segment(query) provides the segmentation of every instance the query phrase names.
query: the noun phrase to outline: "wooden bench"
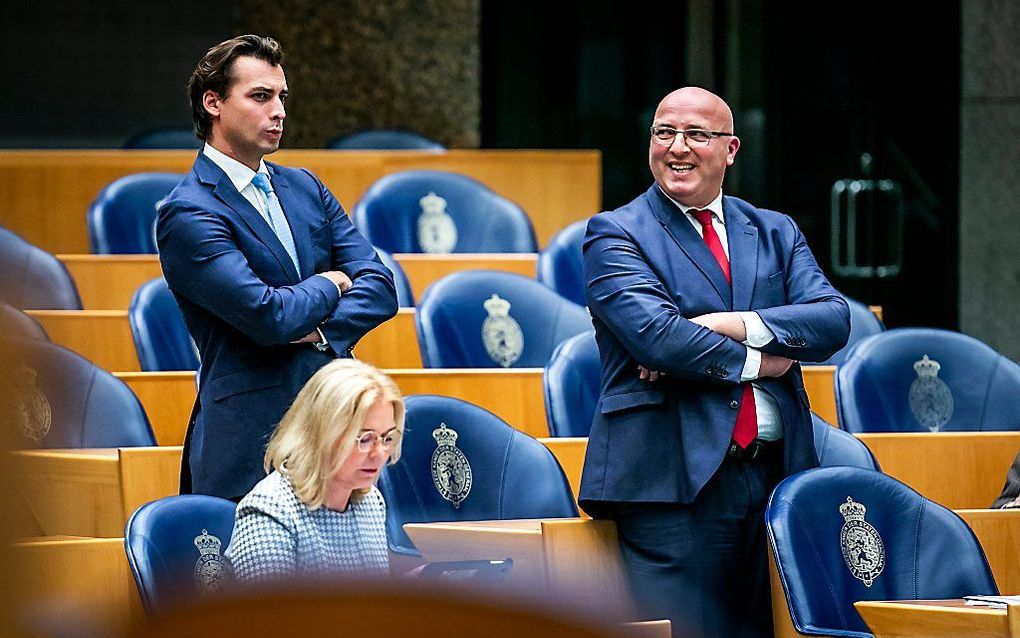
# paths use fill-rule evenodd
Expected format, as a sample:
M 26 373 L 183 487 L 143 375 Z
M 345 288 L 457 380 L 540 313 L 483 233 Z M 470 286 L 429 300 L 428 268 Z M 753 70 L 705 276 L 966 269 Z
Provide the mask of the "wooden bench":
M 163 274 L 156 255 L 112 255 L 62 254 L 57 256 L 74 278 L 85 310 L 127 310 L 137 288 L 144 283 Z M 417 301 L 431 283 L 451 273 L 471 269 L 486 269 L 510 272 L 533 278 L 536 274 L 537 253 L 510 254 L 481 253 L 446 255 L 406 254 L 394 255 L 407 276 Z
M 285 150 L 273 154 L 271 160 L 283 165 L 308 168 L 322 180 L 349 211 L 367 189 L 382 176 L 403 170 L 430 169 L 460 173 L 473 177 L 521 206 L 532 220 L 540 246 L 544 246 L 554 234 L 572 222 L 601 211 L 601 153 L 595 150 L 451 150 L 446 152 Z M 89 253 L 85 215 L 92 201 L 107 184 L 132 173 L 159 171 L 187 173 L 194 162 L 195 151 L 53 150 L 11 151 L 0 151 L 0 225 L 22 236 L 25 240 L 52 253 Z

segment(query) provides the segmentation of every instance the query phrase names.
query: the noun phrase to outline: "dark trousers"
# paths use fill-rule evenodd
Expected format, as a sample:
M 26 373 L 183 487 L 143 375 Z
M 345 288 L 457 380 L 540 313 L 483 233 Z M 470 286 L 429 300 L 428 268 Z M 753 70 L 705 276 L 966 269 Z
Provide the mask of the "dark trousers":
M 691 504 L 622 503 L 614 505 L 608 515 L 616 521 L 623 556 L 635 601 L 646 618 L 670 618 L 674 636 L 695 637 L 768 637 L 773 636 L 764 521 L 764 510 L 770 493 L 782 476 L 782 445 L 777 443 L 775 449 L 753 461 L 725 458 L 720 468 Z

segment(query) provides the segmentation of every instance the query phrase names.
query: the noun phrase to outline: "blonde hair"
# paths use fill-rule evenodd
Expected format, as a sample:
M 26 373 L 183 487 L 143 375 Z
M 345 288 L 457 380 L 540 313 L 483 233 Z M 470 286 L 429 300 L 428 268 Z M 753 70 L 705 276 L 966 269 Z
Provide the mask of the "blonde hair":
M 369 410 L 376 401 L 381 400 L 392 404 L 397 430 L 403 434 L 405 409 L 401 394 L 393 380 L 373 366 L 351 359 L 332 361 L 317 371 L 301 390 L 274 432 L 268 444 L 264 461 L 265 472 L 275 469 L 288 477 L 296 495 L 305 505 L 314 510 L 323 505 L 327 487 L 333 475 L 354 450 L 357 436 L 363 425 Z M 390 465 L 400 458 L 399 444 L 390 451 Z M 358 501 L 370 490 L 366 488 L 353 491 L 352 500 Z

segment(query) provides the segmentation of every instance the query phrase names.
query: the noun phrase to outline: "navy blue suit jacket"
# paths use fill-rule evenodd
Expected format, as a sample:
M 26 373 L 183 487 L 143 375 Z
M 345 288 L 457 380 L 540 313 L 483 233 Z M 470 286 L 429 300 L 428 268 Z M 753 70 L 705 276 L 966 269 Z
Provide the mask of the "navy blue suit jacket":
M 260 213 L 239 193 L 225 173 L 201 152 L 191 171 L 159 207 L 156 230 L 162 271 L 181 309 L 201 357 L 197 415 L 192 426 L 189 458 L 194 492 L 227 497 L 243 496 L 263 475 L 263 457 L 267 439 L 302 386 L 317 369 L 335 357 L 348 357 L 361 336 L 396 313 L 397 305 L 392 273 L 380 262 L 373 247 L 357 232 L 337 200 L 311 172 L 266 163 L 275 190 L 292 231 L 301 270 L 299 274 L 282 244 Z M 335 284 L 316 273 L 340 269 L 352 279 L 353 285 L 340 299 Z M 322 353 L 310 344 L 290 344 L 314 331 L 320 325 L 332 349 Z
M 800 361 L 823 361 L 845 344 L 849 333 L 849 307 L 824 277 L 795 222 L 784 214 L 757 208 L 737 198 L 724 197 L 723 206 L 733 281 L 731 287 L 700 235 L 683 214 L 656 186 L 620 209 L 596 215 L 589 221 L 583 247 L 587 302 L 592 313 L 602 366 L 601 393 L 589 439 L 579 498 L 589 512 L 597 512 L 600 502 L 651 502 L 690 503 L 721 464 L 730 441 L 741 396 L 740 377 L 746 354 L 746 346 L 687 320 L 696 316 L 717 311 L 755 310 L 776 338 L 760 350 Z M 785 432 L 785 470 L 789 473 L 817 465 L 808 403 L 799 364 L 795 363 L 785 375 L 756 382 L 778 402 Z M 655 383 L 639 379 L 638 365 L 667 374 Z

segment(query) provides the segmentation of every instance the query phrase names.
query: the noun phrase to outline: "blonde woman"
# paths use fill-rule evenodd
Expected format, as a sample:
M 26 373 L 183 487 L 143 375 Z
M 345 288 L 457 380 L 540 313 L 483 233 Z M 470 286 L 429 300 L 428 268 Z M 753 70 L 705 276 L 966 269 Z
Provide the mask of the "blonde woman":
M 304 386 L 270 439 L 265 456 L 265 470 L 270 473 L 238 503 L 232 540 L 226 553 L 240 582 L 264 580 L 298 574 L 388 575 L 388 560 L 383 497 L 375 485 L 384 464 L 398 460 L 404 425 L 404 403 L 394 381 L 372 366 L 350 359 L 334 361 L 320 369 Z

